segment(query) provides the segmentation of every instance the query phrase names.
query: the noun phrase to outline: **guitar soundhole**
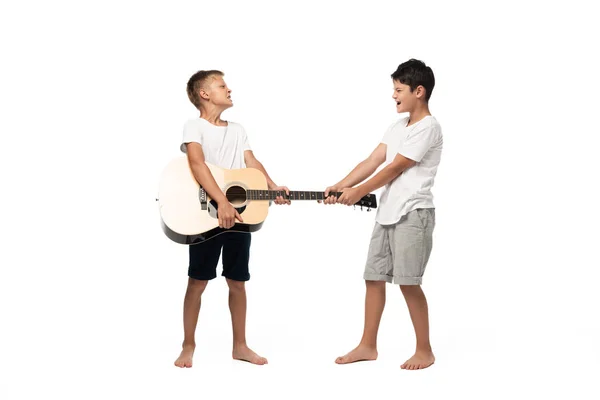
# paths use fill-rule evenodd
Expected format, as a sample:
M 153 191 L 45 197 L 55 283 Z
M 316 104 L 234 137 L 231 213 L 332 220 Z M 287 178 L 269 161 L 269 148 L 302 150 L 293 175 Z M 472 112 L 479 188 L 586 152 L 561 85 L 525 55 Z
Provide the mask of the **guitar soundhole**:
M 246 202 L 246 190 L 243 188 L 239 186 L 232 186 L 226 190 L 226 196 L 230 203 L 235 206 L 238 206 Z

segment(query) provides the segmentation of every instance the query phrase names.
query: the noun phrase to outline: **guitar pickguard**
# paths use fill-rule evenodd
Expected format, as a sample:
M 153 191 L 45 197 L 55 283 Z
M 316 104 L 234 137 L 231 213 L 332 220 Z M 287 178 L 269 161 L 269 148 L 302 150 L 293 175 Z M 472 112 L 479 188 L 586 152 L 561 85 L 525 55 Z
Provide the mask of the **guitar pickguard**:
M 210 200 L 210 202 L 208 202 L 208 211 L 209 215 L 213 218 L 218 219 L 218 214 L 217 209 L 218 211 L 218 206 L 216 202 L 214 200 Z M 246 206 L 241 206 L 243 207 L 234 207 L 238 212 L 241 216 L 242 214 L 246 208 Z

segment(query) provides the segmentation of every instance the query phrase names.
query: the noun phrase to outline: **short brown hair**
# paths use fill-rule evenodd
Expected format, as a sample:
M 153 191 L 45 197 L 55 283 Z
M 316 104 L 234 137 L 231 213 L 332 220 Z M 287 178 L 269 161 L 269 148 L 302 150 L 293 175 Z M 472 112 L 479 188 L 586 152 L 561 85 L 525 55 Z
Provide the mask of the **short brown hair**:
M 191 76 L 187 84 L 187 93 L 188 97 L 194 106 L 199 109 L 200 105 L 200 98 L 198 92 L 208 80 L 211 77 L 216 75 L 219 76 L 224 76 L 223 72 L 216 70 L 200 70 Z

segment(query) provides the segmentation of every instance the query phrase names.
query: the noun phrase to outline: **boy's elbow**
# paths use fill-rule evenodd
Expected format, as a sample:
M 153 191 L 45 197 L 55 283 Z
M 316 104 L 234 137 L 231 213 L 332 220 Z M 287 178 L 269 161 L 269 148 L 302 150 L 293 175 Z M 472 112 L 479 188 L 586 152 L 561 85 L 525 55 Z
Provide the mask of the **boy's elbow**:
M 395 178 L 396 177 L 403 173 L 406 169 L 410 168 L 410 167 L 407 163 L 401 162 L 395 162 L 391 164 L 390 163 L 390 168 L 393 172 Z

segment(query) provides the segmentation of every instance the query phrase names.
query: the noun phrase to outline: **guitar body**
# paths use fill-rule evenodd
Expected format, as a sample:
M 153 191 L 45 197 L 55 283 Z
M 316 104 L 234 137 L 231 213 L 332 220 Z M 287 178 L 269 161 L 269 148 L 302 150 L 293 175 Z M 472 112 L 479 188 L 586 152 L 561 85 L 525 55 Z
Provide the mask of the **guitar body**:
M 217 212 L 217 205 L 200 186 L 193 175 L 186 156 L 181 156 L 173 159 L 164 169 L 159 182 L 158 202 L 162 228 L 167 237 L 180 244 L 196 244 L 228 231 L 245 232 L 253 232 L 259 230 L 267 216 L 270 203 L 266 201 L 254 201 L 246 199 L 246 190 L 255 189 L 268 190 L 268 185 L 265 176 L 257 169 L 249 168 L 228 170 L 206 163 L 210 170 L 218 186 L 223 190 L 230 202 L 238 211 L 245 223 L 237 223 L 230 229 L 219 228 Z

